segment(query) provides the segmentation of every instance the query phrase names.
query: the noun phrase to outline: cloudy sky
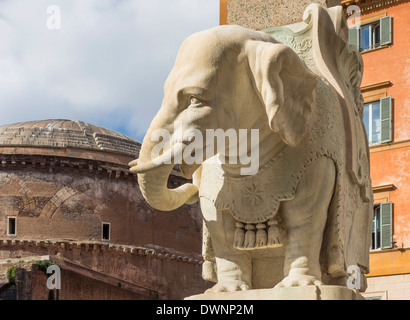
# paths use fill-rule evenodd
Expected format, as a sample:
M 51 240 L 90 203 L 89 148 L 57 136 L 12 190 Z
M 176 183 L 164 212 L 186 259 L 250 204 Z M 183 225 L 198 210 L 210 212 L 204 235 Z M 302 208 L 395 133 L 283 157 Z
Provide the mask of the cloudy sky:
M 192 33 L 219 25 L 219 0 L 0 0 L 0 125 L 24 121 L 48 119 L 67 119 L 84 121 L 118 131 L 141 141 L 151 121 L 160 107 L 163 93 L 163 85 L 171 69 L 180 45 L 185 38 Z

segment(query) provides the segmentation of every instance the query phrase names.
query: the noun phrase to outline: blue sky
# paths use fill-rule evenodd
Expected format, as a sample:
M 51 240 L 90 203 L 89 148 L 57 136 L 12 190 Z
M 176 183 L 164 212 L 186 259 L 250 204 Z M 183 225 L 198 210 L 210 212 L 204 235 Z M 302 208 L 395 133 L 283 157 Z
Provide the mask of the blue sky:
M 31 120 L 56 119 L 81 120 L 117 131 L 141 141 L 152 119 L 160 107 L 163 95 L 163 85 L 171 69 L 180 45 L 185 38 L 192 33 L 219 25 L 219 0 L 0 0 L 0 125 Z

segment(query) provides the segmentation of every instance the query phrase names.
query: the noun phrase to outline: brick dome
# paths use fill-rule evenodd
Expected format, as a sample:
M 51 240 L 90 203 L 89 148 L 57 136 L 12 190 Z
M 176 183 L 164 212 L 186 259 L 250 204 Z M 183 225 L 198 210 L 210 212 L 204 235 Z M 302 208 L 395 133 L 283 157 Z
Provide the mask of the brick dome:
M 0 146 L 33 147 L 69 148 L 84 149 L 114 153 L 133 157 L 137 157 L 141 144 L 137 141 L 117 132 L 81 121 L 69 120 L 43 120 L 39 121 L 34 121 L 11 124 L 0 126 Z

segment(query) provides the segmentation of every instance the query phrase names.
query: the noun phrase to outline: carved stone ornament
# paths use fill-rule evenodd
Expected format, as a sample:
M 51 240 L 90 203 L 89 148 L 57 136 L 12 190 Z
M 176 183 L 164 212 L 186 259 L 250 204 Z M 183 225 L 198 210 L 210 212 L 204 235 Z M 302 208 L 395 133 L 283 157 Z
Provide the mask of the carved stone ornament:
M 348 45 L 348 30 L 341 6 L 327 9 L 312 3 L 305 10 L 302 22 L 258 32 L 235 26 L 221 26 L 191 35 L 182 45 L 174 66 L 165 84 L 163 105 L 151 124 L 141 148 L 140 158 L 130 163 L 131 171 L 137 173 L 142 194 L 151 205 L 160 210 L 168 211 L 199 200 L 204 220 L 203 247 L 203 278 L 216 282 L 210 293 L 267 288 L 318 286 L 335 284 L 346 286 L 349 266 L 355 266 L 364 273 L 368 272 L 373 202 L 369 169 L 369 155 L 367 138 L 363 122 L 363 101 L 360 90 L 364 62 L 355 47 Z M 162 164 L 157 160 L 172 158 L 172 151 L 166 150 L 156 159 L 150 158 L 158 140 L 153 139 L 158 129 L 164 129 L 174 136 L 173 125 L 180 121 L 185 128 L 200 130 L 204 136 L 207 129 L 259 130 L 259 170 L 251 175 L 239 174 L 246 165 L 214 162 L 203 152 L 205 163 L 193 165 L 183 161 L 179 166 L 183 175 L 194 182 L 175 189 L 167 189 L 167 180 L 174 164 Z M 189 146 L 189 139 L 171 139 L 182 151 Z M 359 290 L 365 291 L 365 280 Z M 248 145 L 247 153 L 255 149 Z M 225 149 L 220 155 L 227 157 Z

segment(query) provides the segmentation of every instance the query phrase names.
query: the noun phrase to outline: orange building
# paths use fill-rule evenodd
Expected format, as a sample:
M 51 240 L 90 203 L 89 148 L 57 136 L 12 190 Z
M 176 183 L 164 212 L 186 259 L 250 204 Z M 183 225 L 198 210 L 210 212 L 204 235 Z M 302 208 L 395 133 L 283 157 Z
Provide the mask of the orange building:
M 356 24 L 349 29 L 350 42 L 358 47 L 362 54 L 364 65 L 364 75 L 362 83 L 362 91 L 364 99 L 364 120 L 369 137 L 371 173 L 375 203 L 375 215 L 373 223 L 373 232 L 372 247 L 370 251 L 370 274 L 368 274 L 368 288 L 364 295 L 370 299 L 410 299 L 410 153 L 410 100 L 409 96 L 410 68 L 410 42 L 408 35 L 410 28 L 410 1 L 396 0 L 347 0 L 342 2 L 342 6 L 356 5 L 360 7 L 360 21 L 350 21 Z
M 261 30 L 271 27 L 296 22 L 307 5 L 314 2 L 326 7 L 330 7 L 341 4 L 352 15 L 348 15 L 350 25 L 349 34 L 350 42 L 358 47 L 364 61 L 364 77 L 362 83 L 362 91 L 364 99 L 364 120 L 369 139 L 371 174 L 375 202 L 372 241 L 370 252 L 370 272 L 367 276 L 368 280 L 368 288 L 364 295 L 367 299 L 410 299 L 410 137 L 410 98 L 408 94 L 410 83 L 410 42 L 408 35 L 410 28 L 410 0 L 300 0 L 296 1 L 274 0 L 220 0 L 220 24 L 238 24 L 252 29 Z M 359 13 L 360 20 L 352 18 Z

